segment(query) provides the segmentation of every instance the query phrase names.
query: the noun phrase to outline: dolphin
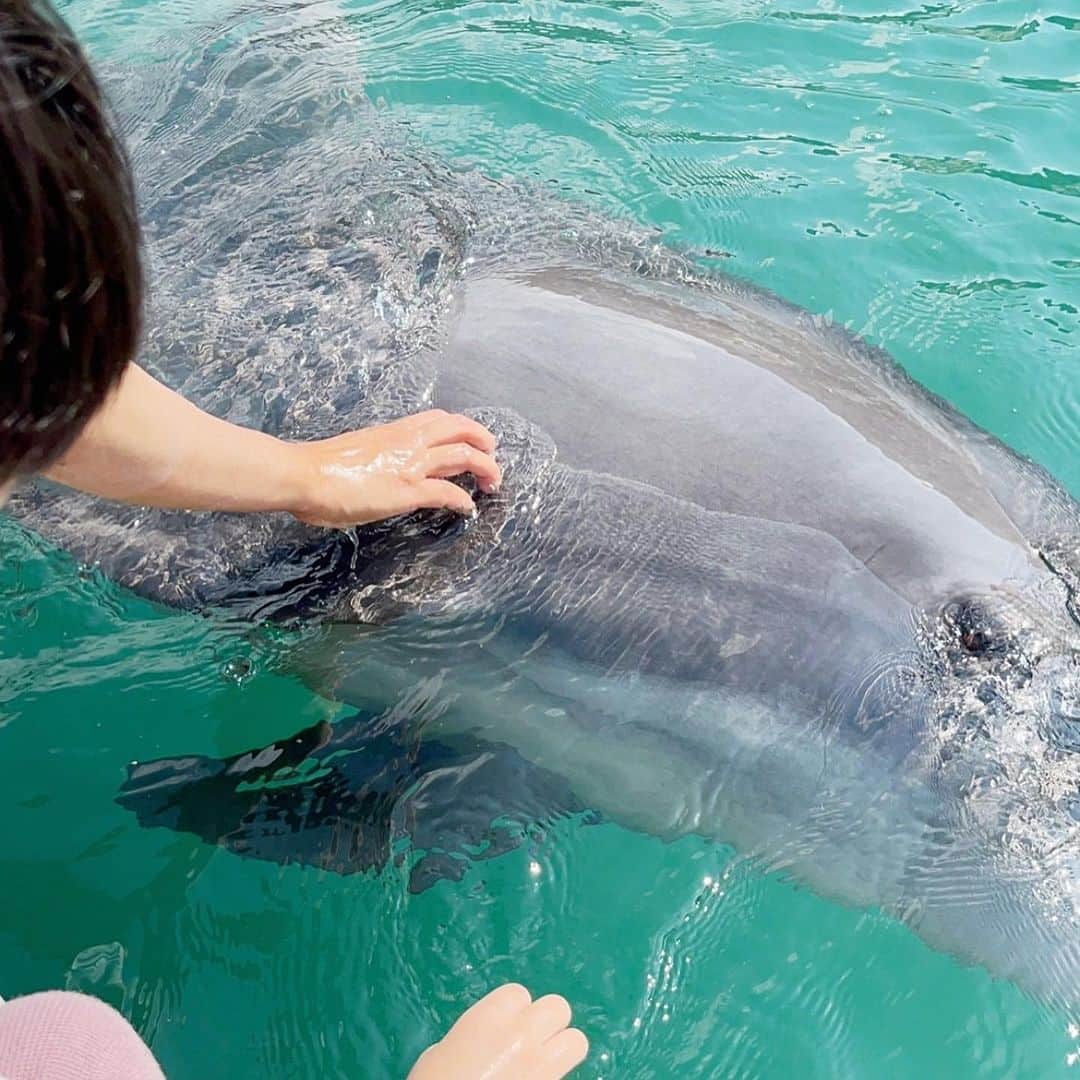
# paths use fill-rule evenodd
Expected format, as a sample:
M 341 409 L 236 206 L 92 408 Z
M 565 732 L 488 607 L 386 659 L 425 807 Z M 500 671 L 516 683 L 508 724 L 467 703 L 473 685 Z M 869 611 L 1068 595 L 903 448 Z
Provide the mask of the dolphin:
M 176 607 L 303 625 L 289 663 L 311 687 L 357 712 L 221 761 L 189 756 L 135 764 L 118 798 L 146 824 L 184 829 L 243 855 L 352 873 L 402 859 L 401 837 L 414 842 L 413 888 L 464 873 L 467 859 L 495 855 L 556 814 L 605 819 L 664 838 L 693 834 L 720 840 L 840 902 L 889 911 L 932 945 L 1051 999 L 1075 1001 L 1080 969 L 1080 629 L 1075 601 L 1080 575 L 1080 506 L 1050 477 L 911 380 L 886 353 L 758 288 L 700 268 L 641 232 L 522 186 L 453 171 L 342 115 L 338 93 L 280 110 L 237 77 L 226 123 L 275 135 L 229 142 L 227 153 L 207 154 L 206 117 L 192 111 L 199 139 L 150 123 L 143 186 L 152 261 L 162 274 L 143 362 L 207 409 L 288 437 L 317 436 L 425 406 L 472 412 L 498 434 L 505 482 L 469 522 L 432 514 L 331 535 L 284 520 L 118 508 L 40 483 L 18 494 L 12 512 L 27 525 L 141 594 Z M 246 70 L 207 47 L 209 72 Z M 159 138 L 170 138 L 165 166 L 153 166 Z

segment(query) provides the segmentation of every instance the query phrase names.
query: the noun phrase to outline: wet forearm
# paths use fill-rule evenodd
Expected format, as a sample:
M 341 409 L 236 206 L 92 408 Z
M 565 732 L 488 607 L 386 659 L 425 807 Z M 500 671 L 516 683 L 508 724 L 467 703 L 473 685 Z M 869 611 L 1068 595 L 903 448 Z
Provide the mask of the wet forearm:
M 115 394 L 87 426 L 74 445 L 46 474 L 57 482 L 110 499 L 156 507 L 250 511 L 293 510 L 298 498 L 293 446 L 259 432 L 233 425 L 208 415 L 134 365 L 130 366 Z
M 495 438 L 485 427 L 467 417 L 432 409 L 391 423 L 304 443 L 290 443 L 213 418 L 132 364 L 115 393 L 64 456 L 45 473 L 55 481 L 108 499 L 147 506 L 194 510 L 287 511 L 313 526 L 345 527 L 403 515 L 421 509 L 446 509 L 467 514 L 474 510 L 473 499 L 449 478 L 471 472 L 484 492 L 496 490 L 502 473 L 493 457 Z

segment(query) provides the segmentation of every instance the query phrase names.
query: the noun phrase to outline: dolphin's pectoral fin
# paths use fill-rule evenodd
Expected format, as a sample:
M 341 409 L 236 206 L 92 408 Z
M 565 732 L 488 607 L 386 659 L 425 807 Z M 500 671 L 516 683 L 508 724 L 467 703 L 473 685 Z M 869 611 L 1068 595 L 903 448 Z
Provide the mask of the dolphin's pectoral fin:
M 143 827 L 165 827 L 198 835 L 206 841 L 243 852 L 252 843 L 252 836 L 275 815 L 280 815 L 278 833 L 285 833 L 302 783 L 310 782 L 317 757 L 333 737 L 333 726 L 323 720 L 289 738 L 223 759 L 195 756 L 168 758 L 132 765 L 116 802 L 135 813 Z
M 460 880 L 471 862 L 505 853 L 536 837 L 546 823 L 563 816 L 581 815 L 586 822 L 595 820 L 559 777 L 529 763 L 510 747 L 459 737 L 452 744 L 420 737 L 404 743 L 395 731 L 379 730 L 366 717 L 332 725 L 322 722 L 287 739 L 222 760 L 203 757 L 170 758 L 132 766 L 116 801 L 134 812 L 143 827 L 165 827 L 189 833 L 241 855 L 281 863 L 300 863 L 345 874 L 396 865 L 409 867 L 409 891 L 420 892 L 441 879 Z M 373 730 L 357 738 L 358 725 Z

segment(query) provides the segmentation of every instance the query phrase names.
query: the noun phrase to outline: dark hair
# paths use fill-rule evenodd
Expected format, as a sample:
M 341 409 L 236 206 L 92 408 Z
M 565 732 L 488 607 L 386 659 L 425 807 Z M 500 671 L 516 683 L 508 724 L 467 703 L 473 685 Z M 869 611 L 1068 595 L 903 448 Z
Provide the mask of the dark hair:
M 29 0 L 1 0 L 0 5 L 0 482 L 48 465 L 66 450 L 117 382 L 137 349 L 140 334 L 143 288 L 138 227 L 130 168 L 107 112 L 100 89 L 70 29 L 46 3 Z

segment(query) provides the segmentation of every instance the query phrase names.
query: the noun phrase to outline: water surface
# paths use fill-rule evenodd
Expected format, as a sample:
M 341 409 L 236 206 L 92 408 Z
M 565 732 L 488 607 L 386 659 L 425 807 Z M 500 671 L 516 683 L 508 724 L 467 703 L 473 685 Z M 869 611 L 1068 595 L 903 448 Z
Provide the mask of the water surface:
M 123 1006 L 173 1077 L 397 1076 L 470 1000 L 504 978 L 568 994 L 595 1047 L 584 1076 L 1064 1076 L 1080 1054 L 1080 1029 L 1067 1017 L 929 949 L 891 919 L 836 907 L 701 840 L 667 844 L 611 826 L 558 825 L 530 844 L 418 896 L 408 895 L 404 871 L 346 878 L 240 859 L 181 834 L 143 830 L 112 801 L 129 761 L 180 753 L 230 754 L 342 714 L 287 675 L 288 634 L 165 612 L 134 599 L 9 525 L 0 526 L 0 806 L 5 824 L 0 863 L 0 995 L 70 984 Z M 1039 8 L 1010 3 L 765 2 L 269 3 L 257 18 L 228 3 L 74 0 L 64 7 L 105 69 L 139 71 L 148 116 L 166 98 L 177 115 L 258 74 L 236 63 L 237 53 L 276 37 L 292 51 L 332 50 L 342 95 L 362 94 L 424 151 L 497 177 L 525 177 L 645 227 L 709 265 L 746 276 L 885 345 L 917 377 L 1022 452 L 1033 455 L 1080 495 L 1080 426 L 1076 421 L 1080 287 L 1080 144 L 1068 135 L 1080 119 L 1080 10 L 1064 0 Z M 143 176 L 165 176 L 148 136 L 132 147 Z M 208 42 L 199 27 L 226 25 L 229 32 Z M 124 123 L 146 134 L 134 105 Z

